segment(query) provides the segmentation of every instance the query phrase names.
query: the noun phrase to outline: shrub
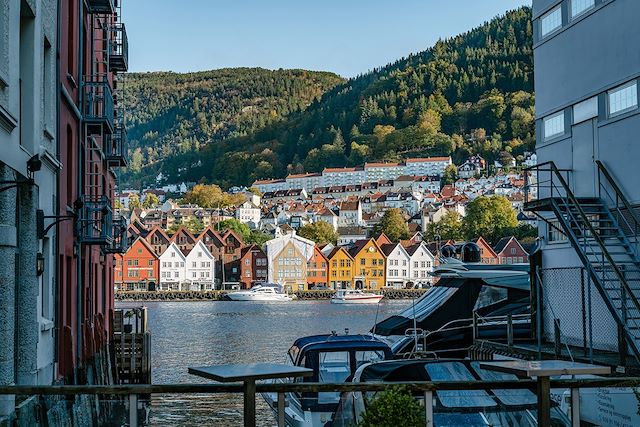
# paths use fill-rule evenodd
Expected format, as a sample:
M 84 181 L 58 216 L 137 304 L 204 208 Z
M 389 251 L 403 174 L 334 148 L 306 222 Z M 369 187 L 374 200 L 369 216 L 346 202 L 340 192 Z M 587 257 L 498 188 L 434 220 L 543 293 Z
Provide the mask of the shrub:
M 394 387 L 377 394 L 377 396 L 368 402 L 367 408 L 359 427 L 423 427 L 425 424 L 425 416 L 424 409 L 420 404 L 406 387 Z

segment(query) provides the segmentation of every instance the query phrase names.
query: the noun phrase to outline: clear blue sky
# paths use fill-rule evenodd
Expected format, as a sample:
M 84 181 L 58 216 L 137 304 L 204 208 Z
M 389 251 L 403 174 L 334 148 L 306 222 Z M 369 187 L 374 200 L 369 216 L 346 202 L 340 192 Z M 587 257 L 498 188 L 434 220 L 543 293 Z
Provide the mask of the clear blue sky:
M 123 0 L 123 13 L 129 37 L 130 49 L 130 71 L 197 71 L 228 67 L 299 68 L 332 71 L 346 77 L 350 77 L 427 48 L 440 38 L 453 36 L 477 26 L 499 14 L 525 4 L 530 5 L 532 0 L 174 0 Z

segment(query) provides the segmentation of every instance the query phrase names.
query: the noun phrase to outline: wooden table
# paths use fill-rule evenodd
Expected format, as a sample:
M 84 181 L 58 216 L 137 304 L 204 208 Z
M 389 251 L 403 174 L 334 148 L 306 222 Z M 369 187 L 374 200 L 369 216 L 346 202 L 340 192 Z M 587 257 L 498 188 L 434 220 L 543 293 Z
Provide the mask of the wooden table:
M 513 374 L 522 377 L 537 377 L 538 413 L 538 425 L 544 427 L 551 427 L 550 414 L 550 377 L 562 375 L 604 375 L 612 373 L 610 367 L 558 360 L 527 361 L 523 360 L 511 360 L 507 361 L 481 362 L 479 366 L 483 369 Z M 579 427 L 579 403 L 578 390 L 572 390 L 572 424 Z
M 307 377 L 313 375 L 313 370 L 306 368 L 282 364 L 264 363 L 257 363 L 259 364 L 218 365 L 199 367 L 191 367 L 187 369 L 190 374 L 221 382 L 243 382 L 244 400 L 244 427 L 255 427 L 255 400 L 256 388 L 255 384 L 257 380 L 263 380 L 280 378 L 299 377 Z

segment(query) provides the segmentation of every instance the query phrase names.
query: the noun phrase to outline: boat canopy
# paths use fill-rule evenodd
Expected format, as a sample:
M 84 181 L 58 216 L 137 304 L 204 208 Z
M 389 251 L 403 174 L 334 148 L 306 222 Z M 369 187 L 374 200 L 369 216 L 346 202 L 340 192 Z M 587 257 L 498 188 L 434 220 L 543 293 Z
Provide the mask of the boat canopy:
M 322 335 L 308 336 L 297 339 L 289 350 L 289 356 L 292 362 L 297 365 L 309 352 L 331 351 L 342 351 L 359 350 L 382 351 L 391 355 L 391 350 L 387 344 L 370 335 L 342 335 L 324 334 Z

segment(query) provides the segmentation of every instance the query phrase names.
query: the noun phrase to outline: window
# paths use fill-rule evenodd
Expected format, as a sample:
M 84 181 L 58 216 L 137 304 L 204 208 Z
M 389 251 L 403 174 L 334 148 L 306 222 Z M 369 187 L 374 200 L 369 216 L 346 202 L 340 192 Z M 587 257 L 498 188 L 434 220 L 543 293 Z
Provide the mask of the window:
M 595 0 L 571 0 L 570 5 L 571 17 L 572 19 L 577 17 L 595 6 Z
M 128 266 L 132 266 L 132 260 L 127 260 L 127 264 Z
M 153 264 L 153 260 L 149 259 L 148 262 L 148 266 L 152 266 Z
M 594 118 L 598 116 L 598 101 L 597 97 L 592 97 L 573 106 L 573 124 L 577 124 L 590 119 Z
M 514 248 L 510 248 L 510 251 L 512 255 L 515 254 L 516 254 L 516 249 Z
M 545 118 L 543 123 L 544 131 L 544 139 L 547 140 L 557 136 L 565 133 L 564 124 L 564 111 L 558 113 L 551 116 Z
M 566 241 L 567 239 L 566 235 L 561 231 L 561 226 L 559 220 L 550 220 L 548 227 L 548 242 L 557 242 Z
M 174 277 L 178 278 L 179 276 L 179 272 L 176 271 L 174 274 Z
M 360 265 L 365 265 L 365 260 L 363 257 L 360 261 Z
M 192 268 L 196 268 L 197 266 L 197 262 L 193 261 L 192 264 Z
M 176 255 L 176 253 L 175 252 L 171 252 L 171 257 L 175 257 Z
M 558 6 L 543 16 L 540 21 L 541 23 L 541 36 L 544 37 L 557 30 L 562 26 L 562 15 L 561 6 Z
M 637 80 L 614 89 L 608 92 L 608 96 L 609 116 L 615 116 L 634 109 L 638 107 L 638 97 Z

